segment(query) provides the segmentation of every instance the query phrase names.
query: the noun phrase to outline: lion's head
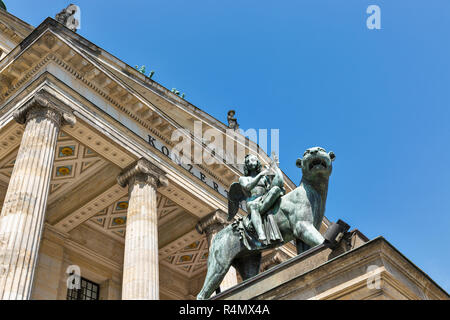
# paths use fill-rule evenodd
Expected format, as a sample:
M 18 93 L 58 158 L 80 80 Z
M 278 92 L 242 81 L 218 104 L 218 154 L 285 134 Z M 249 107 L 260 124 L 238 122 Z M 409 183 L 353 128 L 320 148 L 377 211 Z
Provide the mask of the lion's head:
M 296 163 L 297 167 L 301 168 L 303 173 L 303 177 L 311 179 L 318 176 L 327 177 L 327 178 L 331 175 L 332 169 L 332 163 L 335 159 L 335 155 L 331 150 L 328 154 L 323 148 L 319 147 L 314 147 L 306 150 L 303 156 L 303 159 L 297 159 Z

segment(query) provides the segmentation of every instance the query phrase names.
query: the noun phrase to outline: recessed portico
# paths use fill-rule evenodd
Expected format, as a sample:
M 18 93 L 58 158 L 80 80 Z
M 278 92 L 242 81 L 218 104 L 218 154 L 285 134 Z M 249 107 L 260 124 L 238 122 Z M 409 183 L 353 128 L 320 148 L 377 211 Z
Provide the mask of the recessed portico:
M 116 179 L 127 166 L 138 160 L 139 150 L 128 150 L 129 146 L 121 145 L 99 130 L 102 124 L 97 121 L 95 126 L 88 122 L 88 116 L 78 111 L 75 125 L 62 127 L 54 144 L 53 164 L 49 174 L 49 184 L 42 238 L 33 275 L 33 289 L 29 298 L 44 299 L 66 299 L 66 269 L 74 264 L 81 268 L 81 276 L 100 285 L 100 299 L 118 299 L 122 297 L 123 266 L 129 203 L 128 189 L 120 186 Z M 202 283 L 206 269 L 208 245 L 207 236 L 196 231 L 195 226 L 203 216 L 213 211 L 215 207 L 195 195 L 194 188 L 206 189 L 197 185 L 202 181 L 196 178 L 189 188 L 178 183 L 186 178 L 186 174 L 180 170 L 182 174 L 173 180 L 174 174 L 168 176 L 169 183 L 156 189 L 156 201 L 158 224 L 159 296 L 163 299 L 185 299 L 194 298 Z M 4 142 L 0 157 L 0 193 L 2 206 L 9 185 L 25 130 L 24 126 L 11 119 L 4 125 L 1 135 Z M 61 89 L 49 86 L 47 80 L 35 89 L 53 93 L 55 99 L 61 98 Z M 31 99 L 38 91 L 28 95 Z

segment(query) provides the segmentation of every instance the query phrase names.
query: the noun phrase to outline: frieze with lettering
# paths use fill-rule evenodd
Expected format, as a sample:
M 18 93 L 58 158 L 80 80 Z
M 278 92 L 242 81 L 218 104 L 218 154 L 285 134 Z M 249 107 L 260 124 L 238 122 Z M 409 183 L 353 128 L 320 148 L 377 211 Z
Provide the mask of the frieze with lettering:
M 206 185 L 222 195 L 228 199 L 228 190 L 216 181 L 210 178 L 203 172 L 193 165 L 184 163 L 174 154 L 173 154 L 169 148 L 154 137 L 148 134 L 148 142 L 153 148 L 157 150 L 166 157 L 187 171 Z M 246 209 L 241 203 L 241 207 L 244 211 Z

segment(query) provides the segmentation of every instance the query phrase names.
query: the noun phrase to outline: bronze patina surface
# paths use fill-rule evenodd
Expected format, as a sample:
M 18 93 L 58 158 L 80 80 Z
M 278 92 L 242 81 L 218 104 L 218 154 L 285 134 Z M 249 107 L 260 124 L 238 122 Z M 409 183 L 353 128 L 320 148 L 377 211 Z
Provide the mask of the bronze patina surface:
M 214 292 L 231 266 L 236 268 L 244 280 L 248 279 L 258 274 L 261 260 L 261 251 L 282 245 L 295 239 L 304 245 L 304 249 L 322 244 L 326 241 L 318 230 L 324 216 L 329 181 L 335 156 L 333 152 L 327 153 L 322 147 L 316 147 L 306 150 L 302 159 L 298 159 L 296 163 L 298 167 L 302 169 L 303 176 L 300 184 L 295 190 L 284 195 L 283 182 L 282 176 L 275 158 L 270 167 L 261 171 L 261 165 L 256 157 L 247 155 L 244 171 L 244 176 L 240 178 L 238 183 L 234 183 L 230 189 L 229 218 L 233 217 L 237 211 L 237 205 L 241 200 L 246 202 L 249 215 L 236 221 L 219 232 L 212 243 L 209 253 L 207 274 L 204 285 L 197 298 L 206 300 Z

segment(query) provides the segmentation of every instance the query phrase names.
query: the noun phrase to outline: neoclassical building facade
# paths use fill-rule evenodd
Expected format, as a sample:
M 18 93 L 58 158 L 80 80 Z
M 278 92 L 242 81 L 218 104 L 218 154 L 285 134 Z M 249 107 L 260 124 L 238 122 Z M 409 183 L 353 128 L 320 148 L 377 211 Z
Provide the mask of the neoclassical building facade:
M 194 130 L 194 123 L 201 123 L 203 131 L 213 130 L 236 148 L 243 147 L 246 153 L 256 153 L 263 164 L 269 164 L 270 158 L 247 138 L 241 147 L 241 140 L 227 134 L 228 127 L 132 67 L 50 18 L 35 28 L 0 8 L 0 299 L 103 299 L 194 299 L 204 282 L 209 245 L 217 232 L 226 225 L 228 187 L 242 174 L 239 166 L 220 161 L 210 164 L 185 164 L 174 161 L 172 134 L 177 129 Z M 281 247 L 264 253 L 261 269 L 266 276 L 244 284 L 234 269 L 229 271 L 216 298 L 255 298 L 257 293 L 260 297 L 271 298 L 269 294 L 290 263 L 304 267 L 300 262 L 314 254 L 317 268 L 337 257 L 323 248 L 298 259 L 294 243 L 289 243 Z M 407 298 L 448 298 L 447 294 L 421 271 L 411 267 L 405 284 L 399 280 L 384 280 L 385 289 L 378 289 L 376 297 Z M 335 281 L 321 291 L 305 294 L 301 298 L 351 297 L 350 292 L 361 292 L 360 298 L 374 296 L 374 292 L 357 291 L 361 288 L 349 282 L 342 270 L 336 273 Z M 370 253 L 382 255 L 384 251 L 378 248 L 358 231 L 347 234 L 346 246 L 341 253 L 354 265 L 356 248 L 374 248 Z M 381 279 L 390 279 L 387 275 L 396 274 L 381 260 L 377 265 Z M 397 257 L 394 269 L 403 274 L 408 268 L 402 257 Z M 194 149 L 205 150 L 204 142 L 192 136 Z M 365 270 L 354 274 L 354 279 L 364 282 Z M 256 282 L 268 280 L 263 289 L 252 289 Z M 285 177 L 287 193 L 297 186 Z M 73 276 L 79 274 L 78 288 L 71 287 Z M 324 233 L 330 222 L 325 218 L 320 231 Z M 285 275 L 285 283 L 293 280 L 292 276 Z M 317 281 L 325 282 L 318 274 Z

